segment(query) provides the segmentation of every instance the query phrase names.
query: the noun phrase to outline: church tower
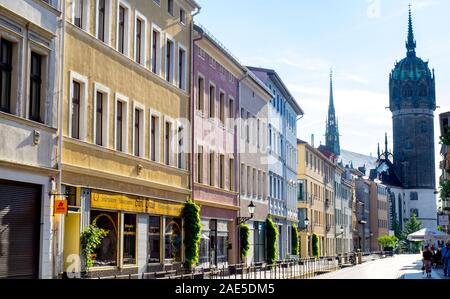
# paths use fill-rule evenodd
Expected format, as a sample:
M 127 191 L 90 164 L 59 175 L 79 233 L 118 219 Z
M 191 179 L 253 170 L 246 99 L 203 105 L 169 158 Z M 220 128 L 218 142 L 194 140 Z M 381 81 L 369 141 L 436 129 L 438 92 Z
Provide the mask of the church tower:
M 327 149 L 337 156 L 340 156 L 340 138 L 337 119 L 336 117 L 334 104 L 333 87 L 333 74 L 331 70 L 330 77 L 330 97 L 329 102 L 328 117 L 326 123 L 326 149 Z
M 430 71 L 428 63 L 416 56 L 416 42 L 414 38 L 411 6 L 409 10 L 408 35 L 406 45 L 407 57 L 397 63 L 390 75 L 390 109 L 393 114 L 394 154 L 394 168 L 405 189 L 427 189 L 436 190 L 435 165 L 434 115 L 436 108 L 435 79 L 434 70 Z

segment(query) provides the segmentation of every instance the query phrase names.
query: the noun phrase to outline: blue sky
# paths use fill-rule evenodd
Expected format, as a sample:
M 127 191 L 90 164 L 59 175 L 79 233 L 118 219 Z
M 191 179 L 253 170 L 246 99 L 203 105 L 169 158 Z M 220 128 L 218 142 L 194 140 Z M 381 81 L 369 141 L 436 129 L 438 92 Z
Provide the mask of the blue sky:
M 195 20 L 203 25 L 231 51 L 243 64 L 271 68 L 277 71 L 305 111 L 305 116 L 298 124 L 300 138 L 309 141 L 311 134 L 315 134 L 316 145 L 324 141 L 325 123 L 329 94 L 329 71 L 332 67 L 334 72 L 335 103 L 341 134 L 341 148 L 365 154 L 376 154 L 377 142 L 384 143 L 384 132 L 388 132 L 390 143 L 392 148 L 392 129 L 391 112 L 384 107 L 389 106 L 388 89 L 388 76 L 396 60 L 401 60 L 406 54 L 405 43 L 407 35 L 407 19 L 408 3 L 412 4 L 414 28 L 418 56 L 430 62 L 430 66 L 436 70 L 437 100 L 440 107 L 436 113 L 436 144 L 438 140 L 438 114 L 450 110 L 450 20 L 448 16 L 450 9 L 450 0 L 287 0 L 283 1 L 261 0 L 197 0 L 203 9 Z

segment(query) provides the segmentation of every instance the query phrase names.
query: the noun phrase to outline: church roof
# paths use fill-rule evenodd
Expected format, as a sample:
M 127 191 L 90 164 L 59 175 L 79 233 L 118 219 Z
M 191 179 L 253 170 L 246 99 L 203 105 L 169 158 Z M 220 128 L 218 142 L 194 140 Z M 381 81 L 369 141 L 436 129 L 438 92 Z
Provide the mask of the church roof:
M 408 36 L 406 44 L 407 53 L 407 57 L 396 63 L 394 70 L 392 71 L 391 78 L 395 80 L 404 80 L 408 79 L 410 80 L 417 81 L 425 77 L 430 79 L 432 76 L 432 72 L 431 72 L 427 62 L 425 62 L 420 58 L 416 56 L 416 46 L 417 44 L 414 38 L 413 26 L 412 19 L 411 7 L 409 8 L 408 31 Z
M 379 178 L 384 185 L 398 187 L 403 188 L 403 185 L 397 175 L 393 164 L 389 159 L 379 159 L 377 167 L 374 172 L 371 173 L 371 179 L 373 179 Z M 373 178 L 372 175 L 376 175 L 377 176 Z

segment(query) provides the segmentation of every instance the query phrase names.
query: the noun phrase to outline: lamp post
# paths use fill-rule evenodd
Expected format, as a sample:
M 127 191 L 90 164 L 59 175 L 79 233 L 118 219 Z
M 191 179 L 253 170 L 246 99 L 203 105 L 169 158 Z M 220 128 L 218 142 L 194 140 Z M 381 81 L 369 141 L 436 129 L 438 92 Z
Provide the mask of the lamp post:
M 238 226 L 245 223 L 250 220 L 253 219 L 256 207 L 253 201 L 252 200 L 248 207 L 248 211 L 250 215 L 250 217 L 238 217 L 237 222 L 237 224 Z

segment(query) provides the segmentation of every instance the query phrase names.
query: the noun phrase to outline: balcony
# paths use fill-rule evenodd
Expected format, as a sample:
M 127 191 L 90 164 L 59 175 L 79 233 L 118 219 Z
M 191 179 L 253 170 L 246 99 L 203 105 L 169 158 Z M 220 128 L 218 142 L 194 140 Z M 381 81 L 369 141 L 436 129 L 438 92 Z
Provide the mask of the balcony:
M 325 207 L 327 210 L 330 206 L 330 200 L 328 199 L 326 199 L 325 203 Z

